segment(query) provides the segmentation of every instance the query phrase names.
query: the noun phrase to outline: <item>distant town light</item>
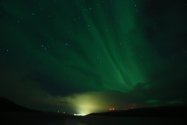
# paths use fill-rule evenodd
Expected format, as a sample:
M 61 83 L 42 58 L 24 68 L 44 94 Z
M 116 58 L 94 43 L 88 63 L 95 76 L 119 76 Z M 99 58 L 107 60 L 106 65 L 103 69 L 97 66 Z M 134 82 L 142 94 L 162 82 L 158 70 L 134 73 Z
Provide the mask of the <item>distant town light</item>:
M 111 107 L 107 110 L 111 111 L 115 111 L 116 110 L 115 107 Z
M 74 114 L 74 116 L 85 116 L 87 114 Z

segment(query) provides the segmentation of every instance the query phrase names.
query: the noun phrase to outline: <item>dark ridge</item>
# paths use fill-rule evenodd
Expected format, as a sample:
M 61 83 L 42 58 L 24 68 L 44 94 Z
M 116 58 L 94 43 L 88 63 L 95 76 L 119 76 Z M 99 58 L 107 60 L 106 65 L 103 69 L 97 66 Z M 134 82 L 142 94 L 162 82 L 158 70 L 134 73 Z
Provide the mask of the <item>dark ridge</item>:
M 86 116 L 110 116 L 115 117 L 119 116 L 140 117 L 180 117 L 187 116 L 187 107 L 185 106 L 168 106 L 163 107 L 155 107 L 143 108 L 127 110 L 121 110 L 105 112 L 97 113 L 92 113 Z
M 44 115 L 54 116 L 59 117 L 57 116 L 61 117 L 63 116 L 64 117 L 71 117 L 74 115 L 66 113 L 64 114 L 65 113 L 60 113 L 47 111 L 43 111 L 31 109 L 21 106 L 5 98 L 0 97 L 0 112 L 1 116 L 3 114 L 8 114 L 6 113 L 10 114 L 12 113 L 17 114 L 15 113 L 20 114 L 35 114 L 42 115 L 46 116 Z
M 38 125 L 36 124 L 46 125 L 50 123 L 56 123 L 63 124 L 64 120 L 68 118 L 71 119 L 72 119 L 73 116 L 68 114 L 64 114 L 52 112 L 42 111 L 33 110 L 25 107 L 20 106 L 13 102 L 5 98 L 1 98 L 0 96 L 0 124 L 5 125 L 12 125 L 16 124 L 21 125 Z
M 5 98 L 0 97 L 0 112 L 40 112 L 35 110 L 34 110 L 24 107 L 21 106 L 16 104 L 16 103 L 13 102 Z

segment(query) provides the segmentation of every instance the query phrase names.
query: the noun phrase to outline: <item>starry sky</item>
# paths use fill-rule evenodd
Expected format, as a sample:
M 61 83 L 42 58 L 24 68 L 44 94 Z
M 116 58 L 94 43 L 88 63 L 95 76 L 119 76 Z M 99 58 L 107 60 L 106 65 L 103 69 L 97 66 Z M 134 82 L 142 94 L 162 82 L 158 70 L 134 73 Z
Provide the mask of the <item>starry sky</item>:
M 33 108 L 54 111 L 64 111 L 82 113 L 88 113 L 96 111 L 107 110 L 110 106 L 120 109 L 128 108 L 129 105 L 144 106 L 177 105 L 183 105 L 187 103 L 186 97 L 187 69 L 187 19 L 185 14 L 187 3 L 185 0 L 88 0 L 0 0 L 0 96 L 8 98 L 22 105 Z

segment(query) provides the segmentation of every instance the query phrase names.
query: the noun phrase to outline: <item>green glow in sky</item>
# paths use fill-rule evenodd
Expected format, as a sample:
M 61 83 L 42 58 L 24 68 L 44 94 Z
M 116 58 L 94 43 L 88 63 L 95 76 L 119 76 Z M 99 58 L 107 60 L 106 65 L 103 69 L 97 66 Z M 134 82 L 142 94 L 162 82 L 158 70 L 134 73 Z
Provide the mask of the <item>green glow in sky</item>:
M 179 2 L 172 2 L 137 0 L 15 0 L 0 0 L 0 31 L 1 35 L 0 42 L 0 77 L 0 95 L 14 100 L 20 104 L 43 108 L 55 107 L 56 105 L 60 105 L 65 108 L 68 107 L 84 110 L 88 112 L 96 110 L 100 110 L 109 104 L 123 107 L 125 103 L 140 103 L 149 104 L 154 103 L 154 105 L 161 104 L 167 104 L 173 102 L 186 102 L 185 98 L 186 76 L 187 51 L 185 38 L 186 22 L 184 16 L 184 4 Z M 112 98 L 106 98 L 102 96 L 109 92 L 119 93 Z M 91 102 L 87 100 L 87 96 L 92 97 L 97 101 Z M 88 102 L 97 105 L 96 107 L 88 105 Z M 87 105 L 86 108 L 82 109 L 81 105 Z M 103 100 L 102 104 L 97 103 Z M 95 93 L 99 92 L 99 96 Z M 75 93 L 76 97 L 72 97 Z
M 103 5 L 98 1 L 93 1 L 87 5 L 85 1 L 77 1 L 74 6 L 75 11 L 81 17 L 80 21 L 76 22 L 72 22 L 72 20 L 68 18 L 69 15 L 64 15 L 68 16 L 65 21 L 64 22 L 64 17 L 59 21 L 59 16 L 53 23 L 58 25 L 54 29 L 64 30 L 61 32 L 65 32 L 65 36 L 70 38 L 71 42 L 64 45 L 71 46 L 68 49 L 60 47 L 58 51 L 62 53 L 61 61 L 63 68 L 64 66 L 70 71 L 65 73 L 75 85 L 80 84 L 87 88 L 93 88 L 97 89 L 104 88 L 108 90 L 115 90 L 122 91 L 126 92 L 132 90 L 137 84 L 146 82 L 150 70 L 155 70 L 153 69 L 155 62 L 156 64 L 157 57 L 152 50 L 149 44 L 144 37 L 144 33 L 141 29 L 141 27 L 138 23 L 138 19 L 135 6 L 133 2 L 128 0 L 129 1 L 117 1 L 109 2 Z M 64 63 L 63 58 L 66 58 Z M 72 15 L 70 15 L 71 19 Z

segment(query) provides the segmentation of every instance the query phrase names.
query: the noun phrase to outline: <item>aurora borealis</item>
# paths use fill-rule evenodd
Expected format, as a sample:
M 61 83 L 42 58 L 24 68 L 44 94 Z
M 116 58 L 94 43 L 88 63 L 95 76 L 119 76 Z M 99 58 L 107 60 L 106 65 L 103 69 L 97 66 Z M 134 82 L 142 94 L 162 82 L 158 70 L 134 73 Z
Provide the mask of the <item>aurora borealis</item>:
M 90 110 L 84 112 L 88 113 L 101 110 L 105 110 L 105 107 L 113 105 L 119 109 L 125 107 L 126 104 L 153 105 L 186 104 L 186 84 L 187 68 L 186 23 L 185 12 L 187 3 L 182 0 L 176 0 L 172 1 L 166 0 L 77 0 L 0 0 L 0 31 L 1 35 L 0 40 L 0 95 L 11 99 L 20 104 L 36 108 L 48 110 L 56 110 L 60 107 L 62 111 L 67 110 L 71 110 L 79 112 L 78 110 Z

